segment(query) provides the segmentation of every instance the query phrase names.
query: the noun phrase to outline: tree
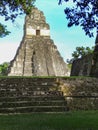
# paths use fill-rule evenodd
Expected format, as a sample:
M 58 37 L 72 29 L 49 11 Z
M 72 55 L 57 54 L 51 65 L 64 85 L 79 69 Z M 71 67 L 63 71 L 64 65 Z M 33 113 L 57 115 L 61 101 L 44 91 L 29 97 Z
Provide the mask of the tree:
M 31 12 L 31 8 L 33 7 L 35 0 L 0 0 L 0 16 L 4 17 L 5 19 L 5 21 L 10 20 L 13 22 L 14 22 L 14 21 L 18 15 L 20 15 L 24 13 L 29 14 Z M 0 37 L 3 37 L 9 34 L 11 32 L 7 31 L 6 26 L 1 23 L 0 24 Z
M 2 76 L 7 75 L 7 71 L 9 64 L 8 62 L 4 62 L 3 64 L 0 64 L 0 75 Z
M 71 59 L 67 59 L 67 63 L 72 64 L 73 61 L 79 58 L 81 58 L 85 56 L 93 53 L 94 49 L 94 47 L 90 48 L 89 47 L 85 47 L 81 46 L 83 47 L 76 47 L 76 49 L 72 54 L 72 58 Z
M 78 26 L 79 25 L 81 26 L 84 31 L 85 31 L 86 35 L 89 35 L 91 37 L 93 36 L 93 32 L 95 28 L 96 29 L 98 30 L 98 0 L 59 0 L 59 4 L 63 3 L 62 2 L 62 1 L 69 2 L 70 2 L 70 1 L 74 3 L 74 5 L 71 9 L 71 7 L 66 7 L 66 9 L 64 11 L 66 15 L 66 17 L 69 21 L 68 22 L 68 27 L 70 27 L 74 25 Z

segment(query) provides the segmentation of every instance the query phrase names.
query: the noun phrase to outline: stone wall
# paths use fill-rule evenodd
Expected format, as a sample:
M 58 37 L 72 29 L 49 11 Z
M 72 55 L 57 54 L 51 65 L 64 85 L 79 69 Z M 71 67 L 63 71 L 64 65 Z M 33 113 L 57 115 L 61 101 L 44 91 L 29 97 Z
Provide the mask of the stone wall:
M 45 87 L 49 87 L 50 85 L 50 89 L 56 89 L 52 86 L 59 86 L 55 88 L 57 89 L 56 90 L 63 92 L 64 98 L 65 96 L 66 106 L 67 110 L 89 110 L 93 109 L 94 110 L 98 110 L 98 79 L 96 78 L 55 78 L 28 78 L 22 78 L 12 77 L 14 78 L 8 77 L 10 78 L 1 78 L 0 81 L 0 86 L 6 86 L 4 89 L 0 90 L 0 91 L 4 91 L 6 90 L 9 94 L 8 89 L 9 87 L 12 88 L 12 93 L 15 93 L 15 90 L 19 91 L 19 94 L 22 93 L 21 95 L 26 94 L 26 90 L 32 86 L 33 88 L 31 89 L 34 89 L 34 82 L 36 84 L 40 83 L 40 84 L 49 85 Z M 17 96 L 21 96 L 19 95 L 17 94 Z M 14 85 L 14 90 L 13 88 Z
M 68 110 L 89 110 L 93 109 L 94 110 L 98 110 L 98 79 L 96 78 L 71 78 L 73 79 L 69 78 L 71 79 L 64 78 L 60 78 L 62 79 L 58 79 L 59 88 L 63 93 L 65 97 L 66 103 L 67 101 L 67 106 Z
M 75 60 L 74 61 L 72 65 L 71 74 L 71 76 L 89 76 L 91 71 L 92 64 L 92 60 L 93 56 L 92 54 L 85 56 L 82 58 Z
M 96 44 L 93 55 L 93 62 L 91 70 L 91 76 L 96 77 L 98 77 L 98 43 L 96 43 Z M 98 41 L 98 37 L 97 35 L 96 41 L 98 42 L 97 39 Z

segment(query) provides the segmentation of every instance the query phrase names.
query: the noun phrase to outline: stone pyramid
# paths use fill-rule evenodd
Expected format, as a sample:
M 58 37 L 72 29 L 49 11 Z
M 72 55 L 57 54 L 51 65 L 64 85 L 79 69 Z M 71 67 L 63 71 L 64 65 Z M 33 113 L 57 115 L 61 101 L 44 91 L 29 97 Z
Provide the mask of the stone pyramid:
M 24 33 L 24 35 L 21 43 L 17 51 L 15 58 L 11 61 L 8 71 L 8 76 L 68 76 L 69 72 L 69 71 L 66 64 L 58 51 L 56 45 L 55 46 L 53 40 L 51 40 L 50 35 L 50 29 L 49 24 L 46 23 L 45 17 L 42 11 L 40 11 L 36 8 L 33 8 L 31 14 L 25 18 Z

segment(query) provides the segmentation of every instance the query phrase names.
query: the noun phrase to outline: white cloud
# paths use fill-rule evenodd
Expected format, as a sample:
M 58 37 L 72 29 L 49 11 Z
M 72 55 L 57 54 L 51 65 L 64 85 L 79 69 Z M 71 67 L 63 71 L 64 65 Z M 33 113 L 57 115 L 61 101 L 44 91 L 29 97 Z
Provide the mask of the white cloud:
M 15 43 L 14 44 L 12 43 L 4 43 L 0 44 L 0 64 L 4 62 L 8 62 L 12 60 L 14 57 L 16 53 L 17 47 L 18 49 L 19 44 Z

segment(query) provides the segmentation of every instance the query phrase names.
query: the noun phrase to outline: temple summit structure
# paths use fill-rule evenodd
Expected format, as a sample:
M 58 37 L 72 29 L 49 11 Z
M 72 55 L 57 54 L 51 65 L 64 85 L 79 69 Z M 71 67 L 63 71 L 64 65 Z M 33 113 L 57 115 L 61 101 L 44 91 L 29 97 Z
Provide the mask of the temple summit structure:
M 28 15 L 25 17 L 24 34 L 23 38 L 20 45 L 14 58 L 10 63 L 10 65 L 8 71 L 8 76 L 68 76 L 69 74 L 69 70 L 66 63 L 64 61 L 57 49 L 57 48 L 53 41 L 50 37 L 50 29 L 49 24 L 46 23 L 45 17 L 42 11 L 38 10 L 37 8 L 33 8 L 30 15 Z

